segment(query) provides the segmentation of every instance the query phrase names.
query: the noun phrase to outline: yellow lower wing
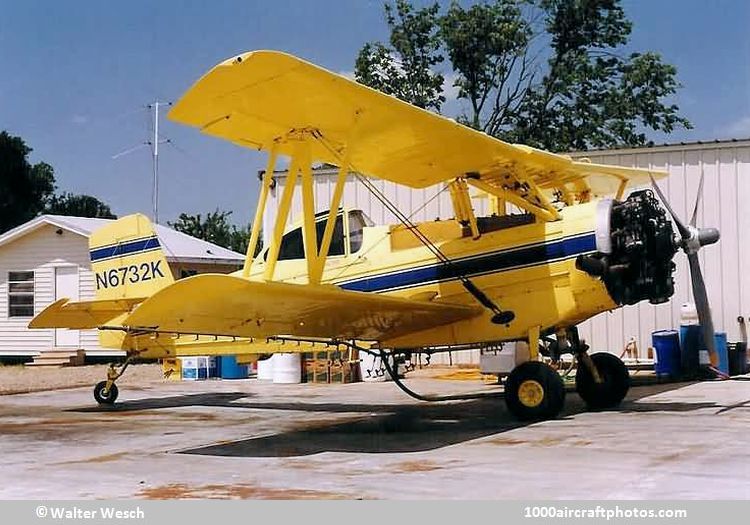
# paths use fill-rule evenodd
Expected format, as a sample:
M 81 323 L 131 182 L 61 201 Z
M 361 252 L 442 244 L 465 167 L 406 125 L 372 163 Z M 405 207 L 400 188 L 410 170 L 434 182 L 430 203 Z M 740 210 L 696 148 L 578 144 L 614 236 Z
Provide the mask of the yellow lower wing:
M 359 292 L 344 291 L 334 286 L 317 286 L 270 282 L 258 282 L 227 275 L 204 274 L 181 280 L 161 290 L 145 301 L 130 315 L 122 321 L 123 325 L 135 329 L 149 329 L 161 332 L 248 337 L 266 337 L 280 335 L 304 337 L 373 340 L 382 340 L 472 317 L 482 312 L 478 307 L 418 301 Z

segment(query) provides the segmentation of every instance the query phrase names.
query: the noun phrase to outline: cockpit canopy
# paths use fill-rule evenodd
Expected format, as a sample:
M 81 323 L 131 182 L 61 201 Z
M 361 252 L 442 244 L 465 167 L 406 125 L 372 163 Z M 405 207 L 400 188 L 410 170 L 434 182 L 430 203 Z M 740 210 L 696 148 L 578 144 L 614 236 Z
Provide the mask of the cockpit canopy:
M 328 254 L 329 257 L 350 255 L 358 252 L 361 248 L 363 240 L 363 228 L 375 225 L 361 210 L 349 210 L 341 208 L 338 213 Z M 298 223 L 293 228 L 283 235 L 278 259 L 279 261 L 305 259 L 305 255 L 302 228 L 302 224 Z M 317 246 L 321 244 L 329 212 L 325 210 L 316 214 L 315 219 Z M 268 253 L 268 246 L 263 251 L 262 259 L 266 260 Z

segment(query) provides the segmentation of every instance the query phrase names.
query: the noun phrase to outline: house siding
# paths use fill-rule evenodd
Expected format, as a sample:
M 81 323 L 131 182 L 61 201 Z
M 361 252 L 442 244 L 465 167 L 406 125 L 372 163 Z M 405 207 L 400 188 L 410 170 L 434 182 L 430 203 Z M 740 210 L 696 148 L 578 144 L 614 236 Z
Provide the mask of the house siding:
M 38 229 L 0 248 L 0 355 L 32 355 L 53 348 L 55 343 L 55 330 L 30 330 L 26 328 L 31 318 L 8 318 L 8 271 L 33 270 L 35 274 L 35 288 L 34 307 L 35 315 L 55 300 L 55 268 L 61 266 L 76 266 L 79 270 L 79 300 L 91 300 L 94 296 L 94 284 L 93 275 L 89 268 L 87 238 L 67 230 L 61 230 L 62 234 L 57 234 L 58 228 L 51 225 L 44 225 Z M 88 351 L 96 352 L 102 350 L 98 343 L 98 336 L 96 330 L 80 330 L 80 346 Z
M 36 315 L 55 300 L 55 267 L 74 266 L 78 268 L 79 300 L 83 301 L 95 299 L 95 277 L 90 267 L 88 237 L 50 224 L 46 224 L 0 247 L 0 356 L 10 357 L 19 356 L 32 356 L 55 347 L 55 331 L 51 329 L 30 330 L 27 326 L 31 318 L 8 318 L 8 271 L 35 271 L 35 283 L 34 311 Z M 200 273 L 229 273 L 241 268 L 241 263 L 229 264 L 222 262 L 182 262 L 170 261 L 170 267 L 175 278 L 179 278 L 183 269 Z M 105 355 L 121 355 L 121 351 L 100 347 L 98 330 L 80 330 L 79 346 L 90 356 Z

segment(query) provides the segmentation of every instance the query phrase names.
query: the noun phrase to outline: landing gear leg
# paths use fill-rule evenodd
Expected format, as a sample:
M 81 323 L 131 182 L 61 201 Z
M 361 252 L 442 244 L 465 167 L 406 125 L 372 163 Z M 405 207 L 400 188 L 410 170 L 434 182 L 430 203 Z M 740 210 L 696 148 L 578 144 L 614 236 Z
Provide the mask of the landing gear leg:
M 589 408 L 593 410 L 599 410 L 611 408 L 618 406 L 624 398 L 630 388 L 630 377 L 628 369 L 618 357 L 610 353 L 602 352 L 589 355 L 587 351 L 589 346 L 580 343 L 576 329 L 575 331 L 571 341 L 578 363 L 576 375 L 576 390 Z
M 529 343 L 530 360 L 514 368 L 509 375 L 505 385 L 505 398 L 507 407 L 514 416 L 521 420 L 542 420 L 555 418 L 564 407 L 565 391 L 564 384 L 560 376 L 553 367 L 537 360 L 540 330 L 537 326 L 529 332 Z
M 112 405 L 117 399 L 119 392 L 117 387 L 115 381 L 121 377 L 131 362 L 132 357 L 130 355 L 121 366 L 111 363 L 107 371 L 107 380 L 97 383 L 93 392 L 95 400 L 101 405 Z

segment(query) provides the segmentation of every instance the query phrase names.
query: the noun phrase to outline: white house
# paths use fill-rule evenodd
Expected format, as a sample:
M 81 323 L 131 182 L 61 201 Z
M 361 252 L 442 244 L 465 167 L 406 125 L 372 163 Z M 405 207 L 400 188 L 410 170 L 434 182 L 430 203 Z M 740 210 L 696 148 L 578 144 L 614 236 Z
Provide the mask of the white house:
M 95 294 L 94 277 L 90 269 L 88 237 L 92 232 L 110 221 L 106 219 L 83 218 L 52 215 L 43 215 L 0 235 L 0 357 L 21 357 L 32 356 L 54 348 L 65 349 L 83 349 L 88 356 L 111 355 L 113 351 L 100 348 L 96 330 L 30 330 L 26 327 L 33 316 L 55 300 L 66 297 L 76 300 L 92 300 Z M 240 268 L 244 260 L 243 255 L 157 224 L 156 231 L 175 279 L 198 273 L 228 273 Z

